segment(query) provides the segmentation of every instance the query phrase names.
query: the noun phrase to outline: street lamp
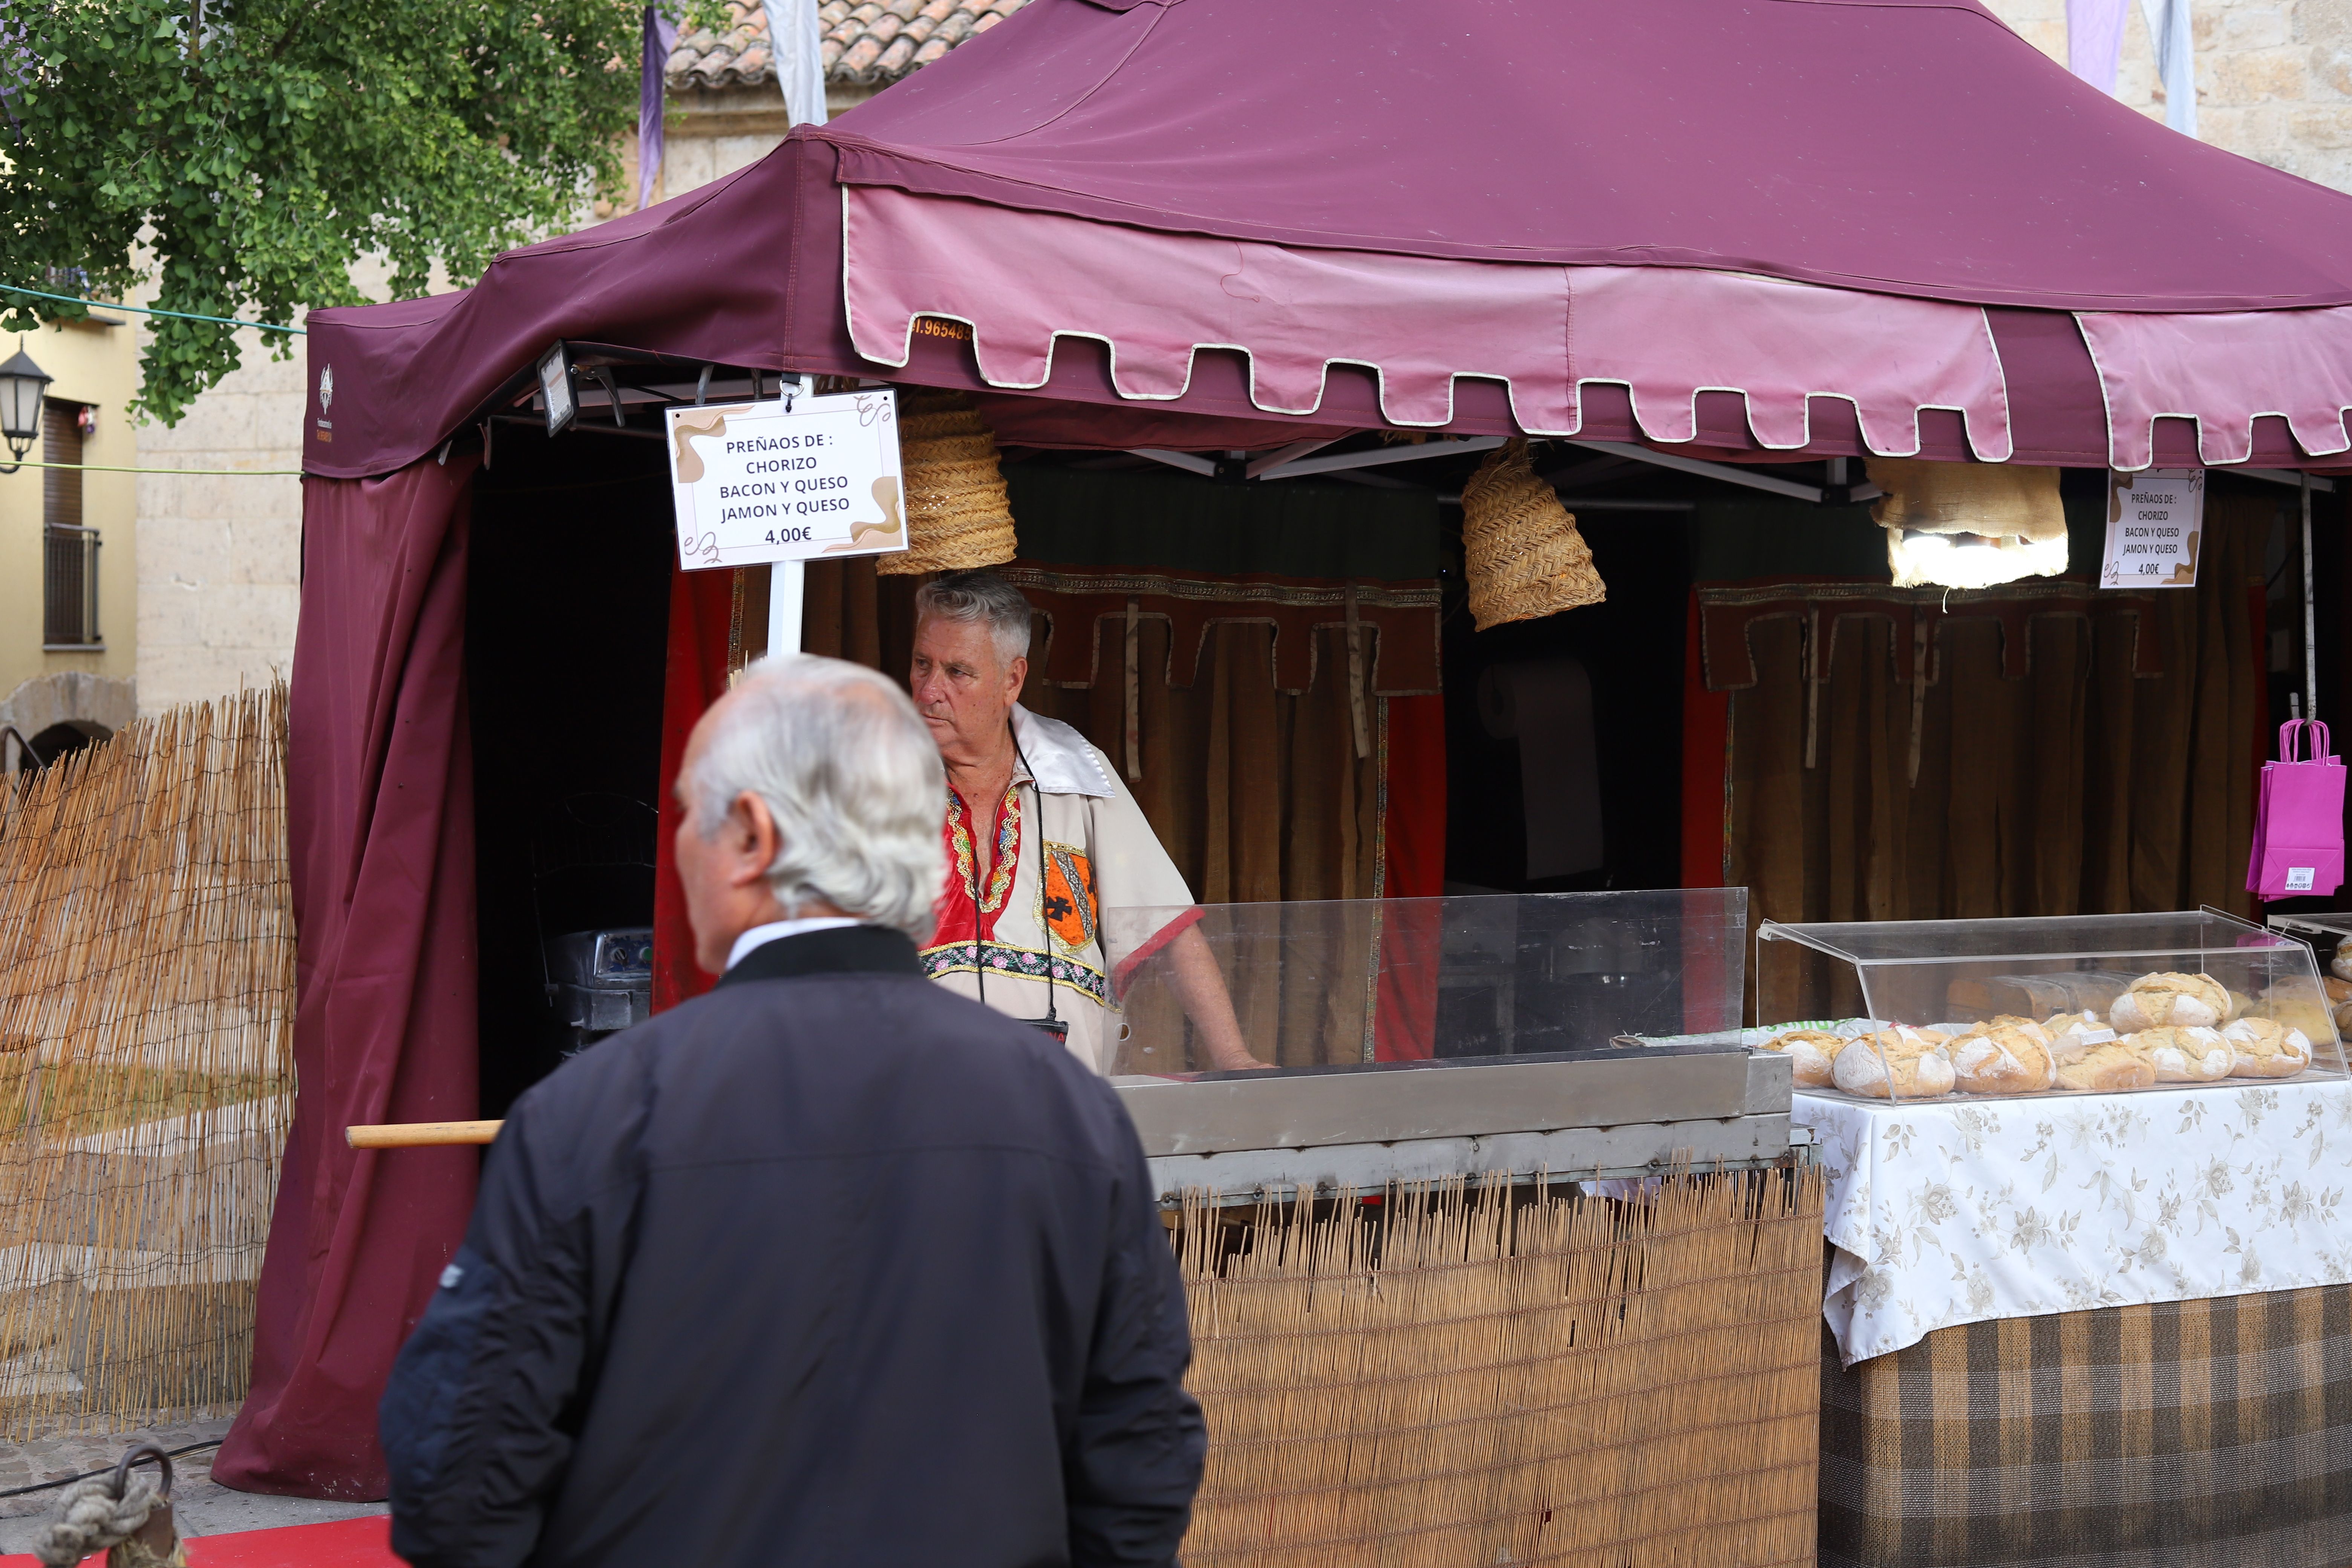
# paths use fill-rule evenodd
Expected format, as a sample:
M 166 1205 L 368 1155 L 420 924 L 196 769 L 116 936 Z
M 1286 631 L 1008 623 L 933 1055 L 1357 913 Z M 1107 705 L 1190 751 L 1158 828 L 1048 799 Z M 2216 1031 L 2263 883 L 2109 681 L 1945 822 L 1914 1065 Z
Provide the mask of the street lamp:
M 23 351 L 21 341 L 18 353 L 0 367 L 0 436 L 5 436 L 13 461 L 0 467 L 0 475 L 17 471 L 39 433 L 44 391 L 53 379 Z

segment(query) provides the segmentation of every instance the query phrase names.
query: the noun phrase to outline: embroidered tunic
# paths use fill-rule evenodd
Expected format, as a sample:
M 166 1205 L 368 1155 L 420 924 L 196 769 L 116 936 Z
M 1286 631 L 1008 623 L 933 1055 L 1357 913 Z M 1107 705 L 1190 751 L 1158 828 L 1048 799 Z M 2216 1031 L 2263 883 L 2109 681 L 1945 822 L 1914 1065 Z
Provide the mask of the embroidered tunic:
M 1110 975 L 1127 951 L 1107 952 L 1101 917 L 1105 909 L 1187 907 L 1192 896 L 1130 794 L 1119 784 L 1106 759 L 1072 727 L 1014 706 L 1012 720 L 1019 750 L 1013 778 L 991 823 L 977 822 L 950 787 L 943 829 L 950 860 L 937 934 L 920 955 L 926 973 L 941 984 L 1024 1020 L 1046 1016 L 1050 977 L 1054 1011 L 1068 1026 L 1067 1047 L 1094 1071 L 1108 1072 L 1116 1052 L 1117 1032 Z M 976 833 L 993 836 L 991 875 L 974 897 Z

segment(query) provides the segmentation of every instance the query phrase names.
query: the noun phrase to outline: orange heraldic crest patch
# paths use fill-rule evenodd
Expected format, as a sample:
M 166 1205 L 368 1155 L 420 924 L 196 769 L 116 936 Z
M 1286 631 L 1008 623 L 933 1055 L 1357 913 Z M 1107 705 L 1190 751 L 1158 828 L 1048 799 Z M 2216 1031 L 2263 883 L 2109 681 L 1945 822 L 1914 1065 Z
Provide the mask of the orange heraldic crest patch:
M 1069 948 L 1080 948 L 1096 941 L 1097 910 L 1088 859 L 1082 852 L 1066 846 L 1048 844 L 1042 904 L 1045 921 L 1054 936 Z

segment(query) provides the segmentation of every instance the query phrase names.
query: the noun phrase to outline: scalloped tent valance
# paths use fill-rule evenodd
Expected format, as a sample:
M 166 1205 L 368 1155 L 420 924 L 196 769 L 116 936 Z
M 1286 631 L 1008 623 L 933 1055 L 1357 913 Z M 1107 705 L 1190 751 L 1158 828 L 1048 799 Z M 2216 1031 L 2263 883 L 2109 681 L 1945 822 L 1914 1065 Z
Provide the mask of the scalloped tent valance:
M 1641 7 L 1565 0 L 1530 15 L 1507 0 L 1380 7 L 1313 0 L 1268 8 L 1242 0 L 1035 0 L 1002 26 L 824 129 L 803 128 L 762 163 L 645 213 L 501 257 L 473 290 L 426 301 L 315 314 L 306 468 L 325 477 L 382 474 L 436 449 L 557 338 L 791 373 L 878 375 L 977 391 L 1000 426 L 1039 444 L 1252 447 L 1376 426 L 1686 444 L 1753 458 L 1869 454 L 2123 467 L 2206 462 L 2330 468 L 2352 453 L 2352 199 L 2177 135 L 2080 84 L 1969 0 L 1655 0 Z M 337 365 L 331 411 L 316 388 Z

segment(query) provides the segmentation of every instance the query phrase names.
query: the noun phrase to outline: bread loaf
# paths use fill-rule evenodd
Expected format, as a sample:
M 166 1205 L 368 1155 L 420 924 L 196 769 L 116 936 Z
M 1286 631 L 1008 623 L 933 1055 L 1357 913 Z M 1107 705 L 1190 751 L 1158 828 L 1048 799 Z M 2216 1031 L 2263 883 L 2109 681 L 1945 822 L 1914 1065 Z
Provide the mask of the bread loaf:
M 2299 1031 L 2311 1040 L 2327 1036 L 2335 1005 L 2307 980 L 2293 979 L 2273 984 L 2264 991 L 2262 1002 L 2252 1016 L 2277 1022 L 2285 1027 Z M 2342 985 L 2331 978 L 2326 983 L 2330 986 Z
M 2113 1004 L 2108 1020 L 2118 1032 L 2128 1034 L 2160 1026 L 2218 1027 L 2231 1012 L 2230 994 L 2209 975 L 2156 972 L 2140 977 Z
M 1780 1035 L 1760 1047 L 1787 1055 L 1791 1058 L 1793 1084 L 1801 1088 L 1826 1088 L 1833 1084 L 1833 1064 L 1836 1058 L 1851 1041 L 1851 1037 L 1820 1030 L 1794 1030 Z
M 2156 1081 L 2156 1071 L 2148 1059 L 2120 1039 L 2093 1046 L 2057 1066 L 2055 1085 L 2062 1089 L 2104 1092 L 2149 1087 Z
M 2347 937 L 2339 942 L 2329 963 L 2330 973 L 2337 979 L 2352 983 L 2352 937 Z
M 2141 1031 L 2126 1037 L 2124 1043 L 2149 1063 L 2158 1082 L 2209 1082 L 2229 1076 L 2234 1062 L 2233 1047 L 2218 1030 L 2200 1026 L 2162 1026 Z
M 1947 1045 L 1959 1091 L 1973 1094 L 2016 1094 L 2043 1091 L 2053 1086 L 2056 1067 L 2051 1035 L 2039 1024 L 2025 1018 L 2004 1016 L 1956 1035 Z
M 2234 1053 L 2231 1076 L 2261 1079 L 2290 1077 L 2309 1066 L 2312 1055 L 2311 1042 L 2303 1031 L 2277 1020 L 2251 1017 L 2236 1020 L 2221 1033 Z
M 2120 1037 L 2099 1013 L 2077 1012 L 2056 1015 L 2045 1021 L 2042 1026 L 2051 1037 L 2053 1057 L 2061 1066 L 2100 1045 L 2110 1043 Z
M 1957 1079 L 1945 1045 L 1946 1037 L 1937 1031 L 1901 1026 L 1856 1038 L 1837 1055 L 1832 1072 L 1836 1089 L 1864 1098 L 1909 1100 L 1935 1098 L 1949 1093 Z

